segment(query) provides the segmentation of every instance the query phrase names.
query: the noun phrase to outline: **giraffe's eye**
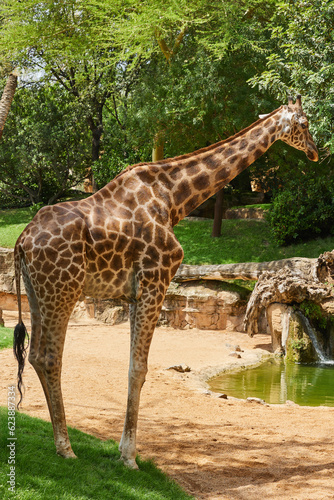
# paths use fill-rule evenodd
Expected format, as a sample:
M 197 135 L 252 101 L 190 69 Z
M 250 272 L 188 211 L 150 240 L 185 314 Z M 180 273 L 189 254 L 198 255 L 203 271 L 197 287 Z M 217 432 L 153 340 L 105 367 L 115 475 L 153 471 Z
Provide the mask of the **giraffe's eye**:
M 301 125 L 303 129 L 306 129 L 307 127 L 308 126 L 304 123 L 301 124 Z

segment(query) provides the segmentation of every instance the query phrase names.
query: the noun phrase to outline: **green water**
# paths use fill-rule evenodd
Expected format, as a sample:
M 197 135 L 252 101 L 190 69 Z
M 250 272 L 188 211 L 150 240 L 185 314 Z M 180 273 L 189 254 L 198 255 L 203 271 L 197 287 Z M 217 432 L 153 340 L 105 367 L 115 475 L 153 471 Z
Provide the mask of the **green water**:
M 255 397 L 260 398 L 270 404 L 275 404 L 284 403 L 288 400 L 292 401 L 302 406 L 334 406 L 334 364 L 319 364 L 305 365 L 289 363 L 280 360 L 270 359 L 259 366 L 235 372 L 221 374 L 210 381 L 210 389 L 215 392 L 225 393 L 228 396 L 244 399 L 251 397 Z

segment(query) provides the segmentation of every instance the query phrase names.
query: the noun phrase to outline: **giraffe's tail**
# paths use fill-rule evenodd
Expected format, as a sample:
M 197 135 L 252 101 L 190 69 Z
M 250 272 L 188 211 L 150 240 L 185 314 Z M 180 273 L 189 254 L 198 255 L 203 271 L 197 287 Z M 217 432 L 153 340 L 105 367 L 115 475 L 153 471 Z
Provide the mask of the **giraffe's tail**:
M 18 409 L 23 397 L 22 390 L 22 377 L 24 368 L 28 345 L 25 347 L 25 339 L 28 334 L 25 326 L 22 320 L 21 295 L 20 276 L 21 278 L 21 257 L 18 248 L 17 244 L 14 251 L 15 279 L 18 307 L 19 319 L 17 324 L 14 330 L 14 336 L 13 347 L 14 355 L 18 363 L 17 387 L 20 395 L 20 399 L 17 405 Z

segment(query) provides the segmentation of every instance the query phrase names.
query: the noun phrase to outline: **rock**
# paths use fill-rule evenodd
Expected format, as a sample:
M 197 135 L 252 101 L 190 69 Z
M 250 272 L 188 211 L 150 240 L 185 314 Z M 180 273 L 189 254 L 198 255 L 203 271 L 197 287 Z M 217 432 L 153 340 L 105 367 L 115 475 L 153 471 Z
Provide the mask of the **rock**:
M 186 283 L 179 284 L 172 282 L 169 286 L 162 309 L 159 321 L 159 325 L 166 325 L 181 329 L 196 328 L 203 330 L 222 330 L 227 329 L 239 331 L 242 326 L 243 319 L 246 307 L 246 301 L 242 299 L 237 292 L 223 290 L 221 284 L 215 281 L 211 281 L 199 282 L 193 281 Z
M 259 398 L 253 397 L 248 397 L 247 400 L 249 402 L 254 402 L 258 404 L 266 405 L 266 402 L 263 400 Z
M 232 352 L 227 356 L 238 358 L 240 359 L 241 357 L 241 355 L 237 352 Z
M 222 399 L 228 399 L 228 396 L 225 394 L 220 394 L 218 397 Z
M 285 347 L 286 360 L 296 363 L 311 363 L 317 361 L 319 359 L 313 343 L 306 329 L 305 321 L 303 320 L 303 316 L 297 312 L 295 312 L 290 314 L 290 319 L 288 327 L 288 334 Z
M 261 208 L 257 208 L 253 207 L 247 208 L 239 207 L 241 208 L 231 208 L 227 210 L 225 215 L 226 219 L 251 219 L 264 220 L 265 215 L 265 211 Z
M 329 284 L 321 283 L 316 277 L 308 279 L 305 275 L 301 276 L 296 274 L 295 270 L 284 269 L 275 273 L 265 272 L 261 275 L 254 289 L 248 302 L 244 322 L 245 330 L 252 336 L 259 332 L 258 321 L 261 313 L 274 303 L 285 304 L 298 304 L 306 300 L 319 304 L 326 299 L 333 298 L 334 293 L 332 288 Z
M 191 368 L 187 365 L 184 364 L 180 365 L 175 365 L 168 368 L 166 369 L 169 370 L 174 370 L 178 372 L 183 373 L 190 372 L 191 370 Z
M 289 406 L 300 406 L 298 405 L 293 401 L 289 400 L 288 400 L 287 399 L 285 404 Z
M 271 333 L 272 341 L 272 349 L 275 354 L 284 352 L 284 347 L 286 344 L 288 332 L 288 327 L 289 317 L 293 311 L 292 307 L 285 304 L 273 303 L 268 306 L 266 313 L 269 329 Z

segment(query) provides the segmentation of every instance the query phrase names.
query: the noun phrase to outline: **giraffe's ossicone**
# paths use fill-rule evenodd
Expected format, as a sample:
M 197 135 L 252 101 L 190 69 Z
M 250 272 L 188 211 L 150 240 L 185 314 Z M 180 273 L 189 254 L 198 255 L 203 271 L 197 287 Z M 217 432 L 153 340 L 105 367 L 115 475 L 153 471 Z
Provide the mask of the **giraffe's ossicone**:
M 75 304 L 82 294 L 97 298 L 122 298 L 130 303 L 131 345 L 127 410 L 122 438 L 120 444 L 121 457 L 128 466 L 135 467 L 136 433 L 140 393 L 147 371 L 147 361 L 150 344 L 168 286 L 183 258 L 183 251 L 173 232 L 173 226 L 240 173 L 265 152 L 278 138 L 296 148 L 304 151 L 310 160 L 318 161 L 317 149 L 309 133 L 307 120 L 298 95 L 295 105 L 290 98 L 288 105 L 279 108 L 228 139 L 193 153 L 153 163 L 146 163 L 130 166 L 102 189 L 85 200 L 61 203 L 41 209 L 17 240 L 14 252 L 19 313 L 19 322 L 15 330 L 14 351 L 19 363 L 18 386 L 20 394 L 25 354 L 24 342 L 26 330 L 21 317 L 20 278 L 22 273 L 31 313 L 31 336 L 29 358 L 38 375 L 44 390 L 52 421 L 57 452 L 64 457 L 74 457 L 68 436 L 60 382 L 63 349 L 68 321 Z

